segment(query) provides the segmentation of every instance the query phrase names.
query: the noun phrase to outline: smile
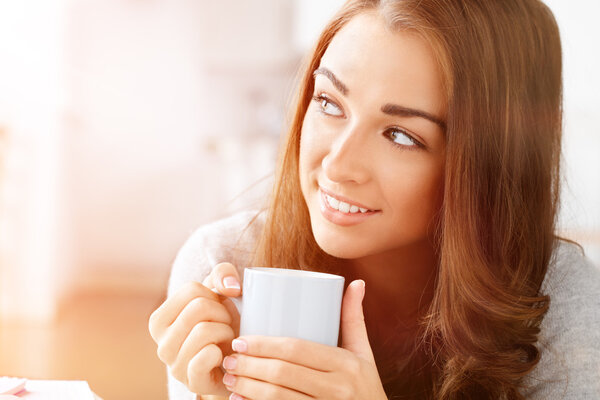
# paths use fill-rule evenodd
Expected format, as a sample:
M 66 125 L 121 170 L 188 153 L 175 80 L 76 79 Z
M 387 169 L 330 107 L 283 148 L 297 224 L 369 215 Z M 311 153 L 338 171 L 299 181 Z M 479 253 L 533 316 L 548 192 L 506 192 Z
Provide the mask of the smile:
M 324 193 L 326 200 L 328 204 L 332 209 L 337 210 L 344 213 L 356 213 L 360 211 L 361 213 L 365 213 L 372 210 L 366 208 L 360 207 L 358 205 L 345 202 L 338 199 L 328 194 Z
M 333 196 L 328 191 L 327 194 L 323 188 L 319 188 L 320 208 L 323 216 L 329 221 L 338 225 L 345 226 L 353 225 L 362 222 L 368 218 L 379 213 L 379 210 L 372 210 L 365 207 L 361 204 L 350 202 L 346 199 L 342 200 Z

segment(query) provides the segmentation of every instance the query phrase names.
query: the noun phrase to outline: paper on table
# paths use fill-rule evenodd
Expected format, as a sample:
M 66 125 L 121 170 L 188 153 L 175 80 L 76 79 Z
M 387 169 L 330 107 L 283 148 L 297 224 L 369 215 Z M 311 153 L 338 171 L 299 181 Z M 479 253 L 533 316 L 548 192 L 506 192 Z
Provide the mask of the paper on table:
M 25 378 L 2 376 L 0 379 L 0 395 L 12 395 L 19 392 L 23 390 L 27 381 Z
M 36 400 L 94 400 L 95 397 L 86 381 L 69 381 L 47 380 L 27 380 L 25 387 L 25 391 L 21 392 L 17 395 L 19 399 Z

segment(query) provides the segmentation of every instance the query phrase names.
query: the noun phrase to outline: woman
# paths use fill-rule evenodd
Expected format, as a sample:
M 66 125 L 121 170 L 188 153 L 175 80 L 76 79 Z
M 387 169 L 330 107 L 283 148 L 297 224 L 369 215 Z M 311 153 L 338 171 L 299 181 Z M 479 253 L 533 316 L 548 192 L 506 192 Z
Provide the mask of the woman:
M 554 234 L 558 207 L 561 128 L 561 50 L 558 30 L 551 12 L 538 0 L 405 0 L 401 1 L 349 0 L 325 28 L 304 69 L 270 204 L 264 212 L 240 214 L 199 229 L 180 251 L 172 271 L 168 299 L 150 318 L 150 330 L 162 361 L 169 366 L 171 399 L 232 395 L 230 399 L 383 399 L 387 398 L 440 399 L 563 399 L 599 398 L 600 355 L 594 344 L 600 339 L 599 274 L 577 247 Z M 343 298 L 340 348 L 286 338 L 238 337 L 239 317 L 227 296 L 238 296 L 243 267 L 258 265 L 327 271 L 344 275 L 349 283 Z

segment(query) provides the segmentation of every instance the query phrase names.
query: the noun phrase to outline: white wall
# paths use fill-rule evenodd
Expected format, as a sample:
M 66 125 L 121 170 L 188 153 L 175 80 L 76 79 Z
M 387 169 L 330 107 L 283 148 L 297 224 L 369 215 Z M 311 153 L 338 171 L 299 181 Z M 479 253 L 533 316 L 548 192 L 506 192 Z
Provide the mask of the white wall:
M 64 103 L 63 49 L 65 1 L 31 1 L 28 9 L 18 2 L 2 1 L 0 7 L 0 126 L 3 151 L 0 155 L 0 315 L 13 319 L 32 318 L 42 321 L 51 319 L 56 309 L 58 285 L 57 272 L 61 264 L 60 248 L 65 226 L 62 221 L 62 114 Z
M 122 285 L 163 286 L 175 253 L 192 230 L 201 224 L 232 212 L 229 200 L 272 171 L 285 98 L 296 58 L 286 26 L 291 17 L 290 9 L 277 0 L 262 0 L 258 2 L 225 1 L 221 2 L 196 1 L 146 2 L 105 1 L 71 2 L 68 47 L 69 63 L 75 71 L 70 80 L 72 94 L 67 161 L 68 197 L 71 201 L 75 259 L 72 275 L 75 286 L 89 287 Z

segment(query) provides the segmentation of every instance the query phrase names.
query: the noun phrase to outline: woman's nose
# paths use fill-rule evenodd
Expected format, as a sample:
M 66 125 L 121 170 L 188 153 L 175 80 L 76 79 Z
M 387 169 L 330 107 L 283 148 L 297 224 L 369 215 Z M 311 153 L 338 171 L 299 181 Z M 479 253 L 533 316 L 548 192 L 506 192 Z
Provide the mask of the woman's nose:
M 368 164 L 369 150 L 365 135 L 360 132 L 358 126 L 348 130 L 334 138 L 330 144 L 329 152 L 325 156 L 322 161 L 322 167 L 325 174 L 332 182 L 341 182 L 352 181 L 356 183 L 364 183 L 369 179 L 368 170 Z

